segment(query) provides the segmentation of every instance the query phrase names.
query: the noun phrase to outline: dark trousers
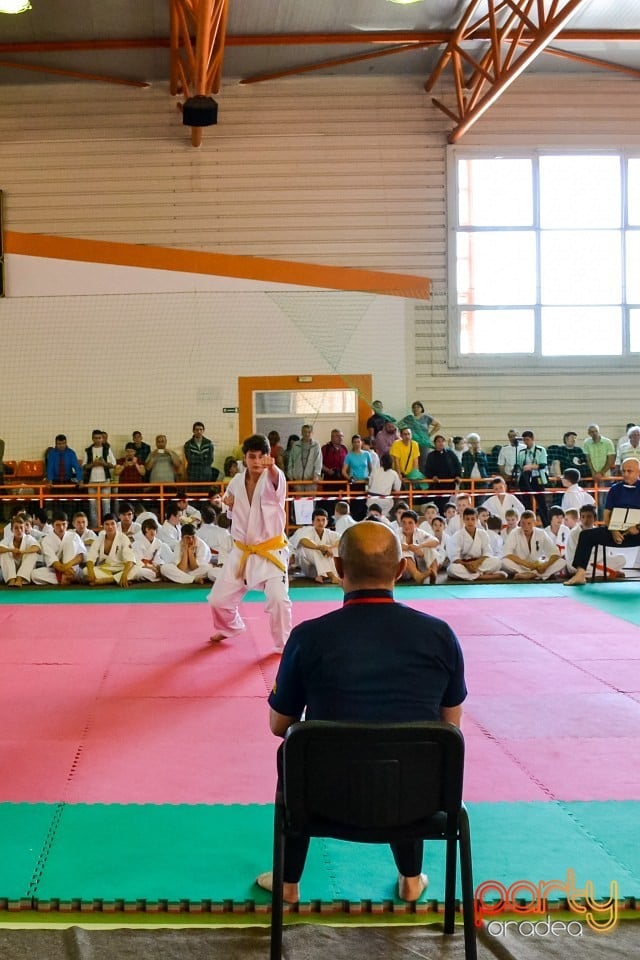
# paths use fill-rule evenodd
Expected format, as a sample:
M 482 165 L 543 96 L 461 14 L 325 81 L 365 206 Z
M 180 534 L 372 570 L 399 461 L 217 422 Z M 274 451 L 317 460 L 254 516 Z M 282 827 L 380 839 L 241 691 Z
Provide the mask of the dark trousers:
M 285 883 L 298 883 L 303 873 L 310 841 L 308 836 L 285 836 L 283 879 Z M 410 840 L 390 844 L 392 854 L 399 874 L 412 877 L 421 873 L 423 858 L 423 840 Z M 280 791 L 281 765 L 281 748 L 278 752 L 278 781 L 277 790 Z
M 630 535 L 625 536 L 622 544 L 616 544 L 609 530 L 604 527 L 596 527 L 588 530 L 583 530 L 580 534 L 573 563 L 573 567 L 586 570 L 593 549 L 597 546 L 611 547 L 615 546 L 628 547 L 640 546 L 640 534 Z
M 526 509 L 530 509 L 537 513 L 540 518 L 542 525 L 546 527 L 548 524 L 548 514 L 544 489 L 541 485 L 538 477 L 531 477 L 529 473 L 523 472 L 520 477 L 520 481 L 519 485 L 521 490 L 529 492 L 528 496 L 519 496 Z

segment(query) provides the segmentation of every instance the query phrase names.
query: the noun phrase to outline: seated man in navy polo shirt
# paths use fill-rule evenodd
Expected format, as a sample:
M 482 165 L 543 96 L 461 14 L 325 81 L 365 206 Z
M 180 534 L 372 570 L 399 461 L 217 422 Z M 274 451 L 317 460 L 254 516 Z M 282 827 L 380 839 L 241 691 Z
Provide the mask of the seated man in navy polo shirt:
M 399 540 L 387 525 L 364 520 L 345 531 L 340 541 L 336 565 L 343 582 L 344 602 L 341 609 L 296 626 L 289 637 L 269 702 L 271 731 L 282 738 L 290 725 L 299 720 L 306 708 L 306 719 L 361 723 L 444 721 L 459 725 L 466 692 L 462 651 L 455 635 L 445 622 L 393 601 L 393 585 L 405 569 Z M 426 889 L 427 879 L 422 873 L 423 841 L 393 843 L 392 852 L 399 874 L 399 896 L 406 901 L 416 901 Z M 285 847 L 283 896 L 289 902 L 299 901 L 299 881 L 303 871 L 310 838 L 287 838 Z M 268 873 L 258 876 L 258 885 L 271 891 L 272 875 Z
M 640 545 L 640 525 L 635 525 L 622 529 L 608 529 L 615 508 L 623 508 L 640 510 L 640 462 L 634 458 L 628 458 L 623 461 L 621 469 L 623 480 L 612 485 L 607 494 L 603 516 L 603 526 L 581 531 L 572 566 L 576 567 L 576 573 L 565 582 L 565 586 L 582 585 L 586 583 L 586 570 L 593 548 L 602 543 L 606 547 L 615 546 L 632 547 Z

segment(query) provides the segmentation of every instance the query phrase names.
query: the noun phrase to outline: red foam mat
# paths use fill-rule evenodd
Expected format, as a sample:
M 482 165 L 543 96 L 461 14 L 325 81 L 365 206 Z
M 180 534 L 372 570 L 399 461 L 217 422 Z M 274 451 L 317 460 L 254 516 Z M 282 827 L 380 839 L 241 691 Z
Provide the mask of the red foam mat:
M 2 609 L 0 656 L 0 802 L 173 803 L 267 803 L 273 798 L 276 741 L 269 731 L 267 699 L 280 659 L 273 654 L 267 619 L 260 603 L 246 604 L 243 610 L 247 630 L 233 641 L 210 646 L 211 619 L 208 605 L 189 603 L 8 606 Z M 464 650 L 469 691 L 463 726 L 467 741 L 466 795 L 469 800 L 640 799 L 640 781 L 628 771 L 640 728 L 640 628 L 567 598 L 451 599 L 436 602 L 431 595 L 409 604 L 447 620 L 458 633 Z M 294 599 L 295 623 L 337 608 L 338 600 L 298 601 Z

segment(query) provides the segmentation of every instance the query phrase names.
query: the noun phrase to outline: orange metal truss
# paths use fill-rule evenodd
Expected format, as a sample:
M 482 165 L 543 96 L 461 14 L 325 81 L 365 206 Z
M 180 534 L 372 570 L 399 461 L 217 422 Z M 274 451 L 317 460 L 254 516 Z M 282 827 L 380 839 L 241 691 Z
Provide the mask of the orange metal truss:
M 228 10 L 228 0 L 170 0 L 170 88 L 172 95 L 184 95 L 185 99 L 196 96 L 208 96 L 220 90 Z M 192 145 L 200 146 L 202 139 L 202 128 L 192 127 Z
M 471 127 L 498 99 L 511 84 L 550 44 L 569 20 L 588 0 L 523 0 L 483 0 L 482 9 L 488 11 L 475 16 L 481 0 L 472 0 L 425 86 L 427 92 L 431 91 L 444 70 L 451 64 L 456 94 L 456 109 L 450 109 L 434 97 L 432 103 L 454 120 L 456 126 L 449 136 L 449 142 L 456 143 Z M 488 49 L 478 60 L 462 44 L 476 43 L 488 33 Z M 523 46 L 524 37 L 530 42 Z

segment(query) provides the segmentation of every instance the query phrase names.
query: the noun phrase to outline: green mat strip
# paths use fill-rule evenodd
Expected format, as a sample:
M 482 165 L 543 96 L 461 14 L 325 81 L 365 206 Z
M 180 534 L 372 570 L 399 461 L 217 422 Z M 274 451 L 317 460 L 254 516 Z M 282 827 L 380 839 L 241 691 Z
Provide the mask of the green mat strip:
M 255 886 L 252 879 L 271 864 L 272 809 L 271 805 L 94 805 L 0 804 L 0 909 L 79 910 L 113 912 L 119 910 L 267 913 L 270 896 Z M 492 879 L 508 886 L 518 880 L 564 879 L 571 867 L 579 885 L 591 879 L 598 898 L 608 897 L 612 879 L 618 882 L 620 900 L 640 899 L 640 844 L 637 838 L 640 801 L 600 803 L 470 803 L 475 884 Z M 406 905 L 396 900 L 394 864 L 387 846 L 348 844 L 333 840 L 313 840 L 302 884 L 303 912 L 352 912 L 406 911 Z M 428 899 L 419 909 L 428 913 L 444 896 L 444 844 L 426 843 L 425 865 L 430 877 Z
M 28 587 L 22 590 L 0 590 L 0 605 L 30 605 L 75 603 L 79 604 L 180 603 L 203 603 L 210 589 L 210 585 L 132 584 L 128 589 L 121 589 L 111 585 L 92 588 L 84 585 L 67 587 Z M 420 599 L 436 600 L 470 598 L 516 599 L 521 598 L 558 597 L 568 596 L 570 592 L 559 584 L 526 584 L 511 582 L 493 584 L 463 584 L 449 583 L 429 587 L 407 584 L 401 584 L 396 587 L 396 599 L 401 601 Z M 291 586 L 291 596 L 294 601 L 327 601 L 339 604 L 343 595 L 340 586 Z M 264 603 L 264 594 L 252 591 L 246 594 L 243 602 Z M 582 589 L 570 593 L 578 599 Z
M 566 593 L 570 593 L 571 598 L 636 625 L 640 625 L 640 582 L 636 581 L 625 583 L 596 583 L 574 588 L 565 588 Z

